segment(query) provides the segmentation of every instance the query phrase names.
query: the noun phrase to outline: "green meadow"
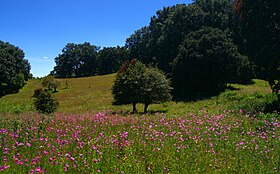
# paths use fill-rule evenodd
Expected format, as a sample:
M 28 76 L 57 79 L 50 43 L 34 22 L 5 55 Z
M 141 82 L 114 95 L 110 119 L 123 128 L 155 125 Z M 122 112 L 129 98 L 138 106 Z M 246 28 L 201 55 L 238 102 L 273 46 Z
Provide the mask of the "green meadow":
M 113 98 L 111 93 L 112 85 L 116 74 L 111 74 L 109 75 L 97 76 L 81 78 L 57 79 L 60 83 L 59 92 L 52 94 L 59 100 L 59 108 L 57 112 L 72 113 L 96 112 L 108 110 L 117 111 L 123 110 L 122 111 L 127 112 L 132 110 L 132 106 L 128 105 L 120 106 L 116 106 L 112 105 Z M 243 99 L 253 99 L 257 96 L 261 96 L 271 92 L 269 85 L 266 81 L 254 79 L 253 84 L 247 85 L 229 84 L 234 90 L 227 90 L 219 95 L 210 98 L 188 102 L 174 101 L 161 104 L 154 104 L 149 106 L 149 110 L 163 112 L 170 115 L 176 115 L 186 113 L 195 113 L 201 110 L 206 110 L 212 113 L 218 113 L 224 110 L 237 109 L 233 107 L 241 103 Z M 28 81 L 26 85 L 16 94 L 8 95 L 0 98 L 0 114 L 11 114 L 35 112 L 35 109 L 32 105 L 33 98 L 32 97 L 35 88 L 41 88 L 41 79 L 33 79 Z M 137 105 L 139 111 L 143 111 L 143 105 Z M 65 84 L 68 83 L 68 88 Z

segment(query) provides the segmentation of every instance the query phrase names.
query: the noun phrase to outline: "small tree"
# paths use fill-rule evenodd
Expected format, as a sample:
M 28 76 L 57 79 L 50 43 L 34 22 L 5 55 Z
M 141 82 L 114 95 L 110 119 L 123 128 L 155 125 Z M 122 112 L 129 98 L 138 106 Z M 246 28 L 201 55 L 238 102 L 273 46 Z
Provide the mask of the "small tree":
M 51 83 L 51 85 L 54 90 L 54 92 L 57 92 L 57 89 L 60 85 L 61 84 L 57 81 L 55 81 Z
M 134 60 L 130 61 L 132 62 L 125 62 L 122 66 L 118 72 L 112 89 L 112 93 L 114 97 L 114 99 L 113 104 L 117 105 L 128 104 L 133 104 L 133 112 L 137 112 L 136 105 L 137 103 L 141 102 L 141 96 L 143 80 L 143 76 L 145 69 L 145 65 L 138 61 Z
M 147 112 L 147 109 L 150 104 L 155 103 L 165 102 L 171 100 L 171 96 L 170 93 L 172 88 L 170 86 L 170 80 L 168 79 L 166 79 L 166 77 L 163 73 L 163 72 L 156 68 L 151 67 L 147 67 L 143 75 L 143 80 L 144 78 L 143 85 L 143 98 L 142 102 L 144 105 L 144 112 Z
M 52 84 L 54 81 L 54 77 L 52 76 L 47 76 L 45 77 L 44 77 L 41 83 L 41 84 L 44 88 L 48 88 L 48 90 L 51 90 L 52 88 Z
M 48 88 L 48 90 L 52 90 L 53 88 L 54 92 L 57 92 L 57 89 L 60 85 L 59 81 L 55 80 L 56 79 L 52 76 L 46 76 L 48 77 L 44 77 L 41 83 L 44 88 Z
M 116 79 L 113 86 L 112 93 L 114 98 L 113 104 L 119 105 L 124 104 L 133 104 L 133 112 L 136 112 L 136 103 L 144 103 L 144 112 L 146 112 L 149 105 L 153 103 L 157 103 L 167 101 L 171 99 L 170 91 L 171 89 L 169 80 L 167 80 L 164 74 L 156 68 L 148 67 L 136 60 L 132 60 L 131 62 L 126 62 L 121 68 L 118 72 Z
M 34 89 L 34 93 L 33 97 L 35 98 L 33 103 L 37 111 L 41 112 L 42 113 L 46 113 L 48 114 L 53 113 L 57 110 L 59 102 L 58 104 L 58 101 L 45 89 L 46 90 L 40 89 L 36 89 L 35 91 Z

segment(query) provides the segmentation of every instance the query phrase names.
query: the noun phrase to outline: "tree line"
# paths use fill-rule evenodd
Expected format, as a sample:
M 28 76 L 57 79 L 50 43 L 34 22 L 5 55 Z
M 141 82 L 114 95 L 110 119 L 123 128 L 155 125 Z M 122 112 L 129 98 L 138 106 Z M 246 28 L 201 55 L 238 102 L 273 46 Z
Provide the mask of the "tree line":
M 151 67 L 157 67 L 171 79 L 172 93 L 176 98 L 199 98 L 215 94 L 225 89 L 227 83 L 250 83 L 252 78 L 260 78 L 268 81 L 273 92 L 278 93 L 280 88 L 280 65 L 279 56 L 280 16 L 279 11 L 280 5 L 280 1 L 262 0 L 196 0 L 189 4 L 180 4 L 158 10 L 154 16 L 152 16 L 148 26 L 144 26 L 135 32 L 127 38 L 124 46 L 102 48 L 86 42 L 81 44 L 68 43 L 62 50 L 62 53 L 55 58 L 56 65 L 51 74 L 57 77 L 82 77 L 117 72 L 121 66 L 126 61 L 130 61 L 134 58 Z M 24 55 L 19 48 L 15 47 L 14 51 L 7 51 L 11 46 L 1 42 L 1 66 L 1 88 L 3 89 L 10 85 L 18 84 L 28 77 L 30 66 L 27 60 L 23 59 Z M 18 58 L 13 61 L 7 55 Z M 16 65 L 9 69 L 8 61 L 9 63 Z M 16 64 L 16 60 L 20 60 L 20 66 Z
M 55 59 L 56 66 L 55 66 L 53 71 L 50 74 L 56 77 L 64 78 L 71 77 L 82 77 L 91 76 L 99 74 L 108 74 L 116 72 L 120 67 L 125 60 L 128 60 L 128 52 L 126 48 L 118 46 L 116 47 L 105 47 L 101 50 L 99 46 L 92 45 L 86 41 L 85 43 L 79 44 L 69 43 L 62 49 L 62 53 L 58 55 Z

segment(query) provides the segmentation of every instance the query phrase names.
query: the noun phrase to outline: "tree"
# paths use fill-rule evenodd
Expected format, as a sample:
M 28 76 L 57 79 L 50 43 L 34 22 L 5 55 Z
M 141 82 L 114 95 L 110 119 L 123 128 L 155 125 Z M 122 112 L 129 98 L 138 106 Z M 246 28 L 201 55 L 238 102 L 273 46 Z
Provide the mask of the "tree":
M 143 75 L 143 97 L 141 103 L 145 104 L 144 105 L 144 111 L 146 114 L 147 110 L 147 109 L 150 104 L 157 103 L 165 102 L 171 100 L 172 97 L 170 93 L 172 88 L 170 86 L 171 82 L 166 77 L 163 72 L 156 68 L 151 67 L 147 67 Z
M 126 45 L 129 49 L 130 53 L 130 57 L 135 57 L 145 64 L 151 64 L 155 65 L 169 75 L 172 71 L 170 64 L 175 58 L 177 55 L 179 50 L 179 46 L 187 35 L 191 32 L 201 29 L 203 27 L 207 27 L 218 28 L 223 31 L 227 30 L 234 42 L 234 43 L 241 44 L 242 42 L 238 33 L 238 19 L 233 10 L 233 0 L 196 0 L 189 5 L 181 4 L 169 7 L 165 7 L 161 10 L 158 10 L 154 16 L 151 19 L 149 26 L 136 30 L 126 41 Z
M 43 78 L 41 84 L 44 88 L 48 88 L 48 90 L 51 90 L 52 88 L 52 83 L 55 81 L 53 76 L 47 76 Z
M 245 38 L 246 42 L 245 47 L 245 52 L 256 65 L 258 74 L 257 72 L 258 77 L 267 80 L 269 83 L 273 92 L 279 93 L 280 85 L 280 52 L 279 54 L 280 46 L 280 42 L 279 38 L 280 34 L 280 1 L 274 0 L 235 0 L 235 10 L 238 15 L 240 19 L 241 31 L 241 35 Z
M 118 70 L 125 60 L 127 60 L 128 54 L 127 50 L 125 47 L 121 47 L 117 46 L 118 47 L 105 47 L 101 50 L 98 53 L 98 70 L 99 74 L 105 74 L 114 73 L 118 71 Z
M 55 66 L 53 71 L 50 73 L 58 77 L 79 77 L 95 75 L 96 74 L 98 70 L 97 59 L 97 55 L 99 48 L 99 47 L 89 44 L 91 43 L 86 42 L 82 44 L 80 44 L 68 43 L 62 50 L 62 54 L 59 54 L 55 59 L 56 66 Z
M 49 76 L 44 77 L 42 80 L 41 84 L 43 87 L 49 89 L 47 90 L 52 90 L 53 88 L 54 92 L 57 92 L 57 89 L 60 85 L 59 81 L 55 80 L 54 76 L 49 75 Z
M 158 103 L 167 101 L 171 99 L 170 90 L 171 92 L 170 82 L 161 71 L 155 68 L 150 67 L 146 67 L 145 65 L 140 62 L 136 60 L 132 60 L 131 62 L 126 62 L 117 73 L 116 79 L 113 86 L 112 93 L 114 97 L 113 104 L 133 104 L 133 112 L 136 112 L 136 103 L 144 103 L 144 112 L 146 112 L 149 105 L 153 103 Z
M 114 99 L 113 104 L 117 105 L 128 104 L 132 104 L 133 106 L 133 112 L 137 112 L 136 105 L 136 104 L 141 102 L 142 87 L 143 81 L 143 75 L 145 71 L 145 65 L 135 60 L 130 61 L 132 62 L 125 62 L 117 73 L 112 90 L 112 95 L 113 93 Z
M 179 53 L 173 63 L 173 84 L 175 88 L 176 94 L 178 96 L 189 98 L 199 98 L 214 94 L 224 89 L 226 83 L 232 82 L 240 76 L 243 76 L 242 72 L 247 72 L 244 70 L 248 64 L 248 60 L 240 55 L 237 50 L 237 48 L 232 41 L 227 35 L 227 33 L 221 30 L 205 27 L 197 31 L 191 32 L 184 40 L 179 49 Z
M 46 114 L 54 113 L 57 109 L 59 104 L 57 100 L 45 89 L 46 90 L 40 89 L 36 89 L 35 91 L 34 89 L 34 93 L 33 97 L 35 98 L 33 103 L 37 111 L 41 112 L 42 113 L 48 113 Z
M 126 42 L 125 47 L 128 48 L 129 52 L 129 57 L 134 58 L 138 58 L 141 62 L 145 63 L 149 63 L 151 62 L 150 57 L 150 51 L 148 48 L 149 39 L 150 35 L 150 32 L 148 27 L 143 27 L 140 29 L 135 31 L 130 37 L 126 39 Z
M 7 42 L 0 41 L 0 96 L 2 96 L 9 93 L 14 92 L 21 88 L 24 84 L 24 80 L 28 80 L 30 72 L 30 66 L 29 62 L 25 59 L 24 58 L 24 52 L 19 48 Z

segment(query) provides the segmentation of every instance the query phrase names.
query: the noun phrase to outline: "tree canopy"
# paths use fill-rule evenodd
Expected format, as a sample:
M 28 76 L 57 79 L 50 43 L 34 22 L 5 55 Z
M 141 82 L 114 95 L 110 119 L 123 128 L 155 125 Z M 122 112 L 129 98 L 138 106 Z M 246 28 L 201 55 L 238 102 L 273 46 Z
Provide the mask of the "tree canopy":
M 106 47 L 100 50 L 99 46 L 92 45 L 87 42 L 80 44 L 68 43 L 62 50 L 62 54 L 59 54 L 55 59 L 56 65 L 51 73 L 53 76 L 65 78 L 68 77 L 79 77 L 92 76 L 98 74 L 107 74 L 112 73 L 117 71 L 121 65 L 127 59 L 127 49 L 124 47 Z
M 170 90 L 171 92 L 170 82 L 165 76 L 162 72 L 155 68 L 145 66 L 144 64 L 134 59 L 130 62 L 124 63 L 118 72 L 116 76 L 112 90 L 112 95 L 113 93 L 114 99 L 113 104 L 119 105 L 124 104 L 133 104 L 133 112 L 136 112 L 136 104 L 141 103 L 145 105 L 144 112 L 147 112 L 147 109 L 150 104 L 155 103 L 163 102 L 167 101 L 171 99 Z
M 226 32 L 216 28 L 206 27 L 188 34 L 179 48 L 179 52 L 176 58 L 173 62 L 173 81 L 175 90 L 179 96 L 183 97 L 192 98 L 201 97 L 217 93 L 225 87 L 225 84 L 233 81 L 238 78 L 238 74 L 242 75 L 240 71 L 247 68 L 248 60 L 240 55 L 237 50 L 237 47 L 233 44 L 232 40 L 228 37 Z
M 245 45 L 246 53 L 250 58 L 257 66 L 258 77 L 268 80 L 271 86 L 273 91 L 278 93 L 280 88 L 280 82 L 279 84 L 280 76 L 280 52 L 279 54 L 280 46 L 280 38 L 279 40 L 280 32 L 280 1 L 274 0 L 235 0 L 235 12 L 239 15 L 240 19 L 240 26 L 242 37 L 246 40 Z
M 55 65 L 54 69 L 51 74 L 53 74 L 58 77 L 76 77 L 91 76 L 96 74 L 97 72 L 97 52 L 100 48 L 87 42 L 86 42 L 82 44 L 80 44 L 68 43 L 62 50 L 62 54 L 59 54 L 55 59 L 56 67 Z
M 155 15 L 151 19 L 149 26 L 139 29 L 126 40 L 126 47 L 129 49 L 130 57 L 136 57 L 144 63 L 151 63 L 156 65 L 166 73 L 171 73 L 172 69 L 170 65 L 177 55 L 179 50 L 179 46 L 187 35 L 191 32 L 201 29 L 203 27 L 207 27 L 218 28 L 223 31 L 227 30 L 234 43 L 238 43 L 241 42 L 237 31 L 238 29 L 238 21 L 233 9 L 233 1 L 225 0 L 211 0 L 207 1 L 203 0 L 197 0 L 188 5 L 182 4 L 170 7 L 165 7 L 161 10 L 157 11 Z
M 0 96 L 16 91 L 21 88 L 24 84 L 24 81 L 29 79 L 30 73 L 30 67 L 31 69 L 29 62 L 25 59 L 24 58 L 24 51 L 19 48 L 7 42 L 0 41 Z

